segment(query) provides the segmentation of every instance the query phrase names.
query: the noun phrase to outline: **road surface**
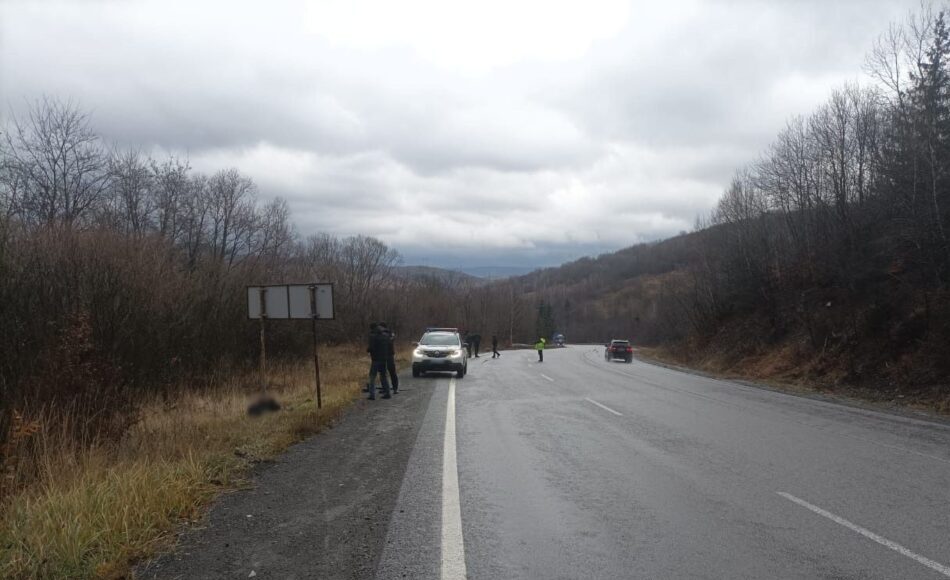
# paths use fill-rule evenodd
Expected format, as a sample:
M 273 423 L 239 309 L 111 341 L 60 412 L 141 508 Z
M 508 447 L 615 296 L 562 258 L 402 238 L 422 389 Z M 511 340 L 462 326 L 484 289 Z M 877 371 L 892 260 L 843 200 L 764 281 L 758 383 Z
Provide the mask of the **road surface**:
M 471 359 L 469 376 L 407 379 L 391 406 L 364 403 L 335 430 L 300 445 L 275 467 L 262 472 L 255 490 L 227 497 L 212 510 L 207 527 L 186 536 L 179 552 L 141 570 L 142 577 L 214 577 L 305 578 L 546 578 L 950 578 L 950 425 L 874 411 L 707 378 L 644 363 L 604 362 L 600 346 L 574 346 L 546 351 L 544 364 L 530 351 L 508 351 L 499 359 Z M 254 508 L 263 511 L 259 527 L 243 516 Z

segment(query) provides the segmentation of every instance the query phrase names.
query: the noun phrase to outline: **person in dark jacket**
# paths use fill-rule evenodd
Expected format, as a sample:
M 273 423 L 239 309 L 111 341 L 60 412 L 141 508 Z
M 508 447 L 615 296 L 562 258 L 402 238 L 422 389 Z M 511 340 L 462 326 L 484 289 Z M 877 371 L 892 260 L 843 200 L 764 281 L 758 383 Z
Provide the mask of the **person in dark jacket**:
M 471 341 L 472 346 L 472 350 L 474 350 L 474 357 L 479 357 L 479 351 L 481 338 L 480 334 L 474 334 L 469 336 L 469 340 Z
M 392 387 L 392 393 L 395 394 L 398 392 L 399 382 L 395 361 L 395 344 L 394 346 L 395 335 L 385 322 L 380 322 L 381 331 L 388 341 L 388 347 L 386 363 L 386 367 Z
M 375 400 L 376 386 L 376 377 L 378 374 L 383 393 L 382 399 L 387 399 L 391 398 L 389 385 L 386 368 L 386 361 L 388 357 L 389 347 L 389 341 L 383 334 L 378 324 L 373 322 L 370 327 L 370 331 L 367 351 L 370 355 L 371 361 L 367 388 L 369 393 L 368 400 Z
M 471 358 L 472 356 L 472 341 L 468 331 L 463 329 L 462 333 L 462 337 L 463 345 L 467 352 L 468 357 Z
M 497 335 L 492 335 L 492 339 L 491 339 L 493 355 L 492 358 L 496 358 L 501 356 L 501 353 L 497 350 L 498 342 Z

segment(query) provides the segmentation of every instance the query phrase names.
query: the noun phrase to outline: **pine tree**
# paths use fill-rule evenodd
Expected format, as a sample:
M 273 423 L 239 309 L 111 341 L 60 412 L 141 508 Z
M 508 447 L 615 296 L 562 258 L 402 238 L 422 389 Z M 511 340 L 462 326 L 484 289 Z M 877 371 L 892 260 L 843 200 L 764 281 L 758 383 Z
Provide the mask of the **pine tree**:
M 555 329 L 554 315 L 552 305 L 542 300 L 539 304 L 538 309 L 538 313 L 536 321 L 536 333 L 538 337 L 550 338 Z

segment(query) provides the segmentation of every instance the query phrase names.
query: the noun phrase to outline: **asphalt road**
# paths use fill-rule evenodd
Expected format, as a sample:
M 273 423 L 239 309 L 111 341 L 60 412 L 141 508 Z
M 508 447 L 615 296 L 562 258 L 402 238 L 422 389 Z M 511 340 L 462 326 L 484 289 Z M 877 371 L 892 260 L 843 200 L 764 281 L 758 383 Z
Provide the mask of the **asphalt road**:
M 239 501 L 249 501 L 287 480 L 280 470 L 293 472 L 300 492 L 274 504 L 263 534 L 275 546 L 247 555 L 251 547 L 239 524 L 228 525 L 216 505 L 207 528 L 187 536 L 173 566 L 148 568 L 154 577 L 247 577 L 251 568 L 261 578 L 653 578 L 950 578 L 950 425 L 735 384 L 643 363 L 604 362 L 601 347 L 574 346 L 545 352 L 544 364 L 530 351 L 506 351 L 500 359 L 474 358 L 467 378 L 404 379 L 402 392 L 389 406 L 364 404 L 335 431 L 351 430 L 342 444 L 322 435 L 298 447 Z M 332 464 L 331 448 L 337 450 L 341 483 L 309 479 L 299 463 Z M 364 513 L 376 514 L 372 529 L 345 543 L 330 528 L 344 529 Z M 281 519 L 293 517 L 295 532 L 312 535 L 307 546 L 284 541 Z M 386 478 L 381 487 L 360 472 Z M 239 546 L 228 556 L 219 545 Z
M 946 578 L 950 573 L 950 426 L 850 407 L 702 377 L 643 363 L 604 362 L 601 347 L 578 346 L 546 351 L 544 364 L 530 351 L 507 352 L 499 359 L 478 359 L 467 378 L 455 381 L 458 496 L 467 578 Z M 439 577 L 440 537 L 410 537 L 396 533 L 381 561 L 376 578 L 399 578 L 400 562 L 406 577 Z M 432 476 L 421 482 L 406 478 L 390 530 L 422 528 L 427 510 L 413 510 L 414 502 L 441 493 Z M 440 379 L 429 412 L 444 416 L 450 379 Z M 442 457 L 427 455 L 408 474 L 438 472 Z M 445 428 L 445 419 L 431 422 L 434 429 Z

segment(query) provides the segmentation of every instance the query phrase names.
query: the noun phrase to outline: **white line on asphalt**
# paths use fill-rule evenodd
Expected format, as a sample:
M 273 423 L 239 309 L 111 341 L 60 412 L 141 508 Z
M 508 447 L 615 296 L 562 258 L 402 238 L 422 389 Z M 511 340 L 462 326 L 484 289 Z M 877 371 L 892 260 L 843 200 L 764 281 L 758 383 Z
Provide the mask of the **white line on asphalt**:
M 550 382 L 554 382 L 554 379 L 542 373 L 539 375 Z
M 865 437 L 861 437 L 853 435 L 844 434 L 845 437 L 867 443 L 869 442 L 876 445 L 907 453 L 913 454 L 943 463 L 950 464 L 950 460 L 930 454 L 917 451 L 903 447 L 880 442 L 881 441 L 873 441 Z
M 950 567 L 915 553 L 901 545 L 885 538 L 834 514 L 786 492 L 775 492 L 779 495 L 815 513 L 833 521 L 875 542 L 916 561 L 921 564 L 950 578 Z
M 589 398 L 585 398 L 585 400 L 605 410 L 618 416 L 623 416 L 622 414 L 600 403 Z
M 443 464 L 442 505 L 441 562 L 441 580 L 466 580 L 466 570 L 460 508 L 460 499 L 456 447 L 455 406 L 455 398 L 456 378 L 451 378 L 449 386 L 444 439 Z

